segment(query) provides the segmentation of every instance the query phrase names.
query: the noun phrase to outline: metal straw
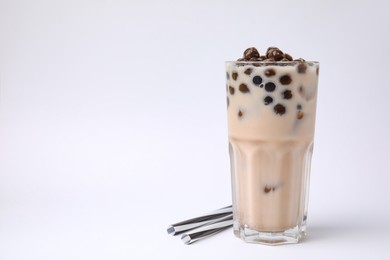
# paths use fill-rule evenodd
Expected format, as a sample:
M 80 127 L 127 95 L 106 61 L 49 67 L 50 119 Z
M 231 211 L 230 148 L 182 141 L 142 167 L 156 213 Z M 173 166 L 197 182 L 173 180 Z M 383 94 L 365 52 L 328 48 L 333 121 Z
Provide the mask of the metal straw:
M 187 232 L 182 235 L 181 240 L 187 245 L 208 237 L 220 232 L 232 226 L 233 224 L 233 218 L 232 214 L 229 215 L 225 217 L 224 216 L 224 221 L 222 221 L 212 224 L 204 226 L 202 226 L 196 229 Z
M 226 220 L 225 217 L 230 215 L 231 217 L 232 211 L 232 206 L 229 206 L 222 208 L 201 216 L 183 221 L 170 225 L 167 230 L 168 234 L 176 235 L 184 232 L 190 230 L 206 225 L 208 225 Z

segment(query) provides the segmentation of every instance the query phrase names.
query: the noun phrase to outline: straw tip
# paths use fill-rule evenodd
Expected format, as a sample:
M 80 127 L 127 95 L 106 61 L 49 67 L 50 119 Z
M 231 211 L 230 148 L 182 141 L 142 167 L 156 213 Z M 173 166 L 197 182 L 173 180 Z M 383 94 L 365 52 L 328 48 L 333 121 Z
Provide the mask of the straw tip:
M 181 239 L 183 243 L 189 245 L 191 243 L 191 239 L 189 235 L 185 234 L 184 234 Z
M 173 226 L 169 226 L 167 230 L 167 233 L 170 234 L 174 234 L 175 232 L 175 228 Z

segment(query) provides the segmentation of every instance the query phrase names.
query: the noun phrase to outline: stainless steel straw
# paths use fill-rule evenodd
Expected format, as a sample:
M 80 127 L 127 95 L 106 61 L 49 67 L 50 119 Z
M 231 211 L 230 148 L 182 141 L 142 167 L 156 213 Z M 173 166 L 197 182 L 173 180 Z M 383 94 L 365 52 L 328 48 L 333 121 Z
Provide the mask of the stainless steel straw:
M 190 244 L 202 239 L 206 238 L 222 231 L 232 226 L 233 224 L 233 215 L 231 214 L 225 217 L 224 216 L 224 220 L 213 224 L 202 226 L 196 229 L 187 232 L 182 235 L 181 240 L 186 244 Z
M 228 206 L 223 208 L 222 208 L 201 216 L 183 221 L 170 225 L 167 230 L 168 234 L 176 235 L 192 229 L 193 229 L 206 225 L 208 225 L 226 220 L 225 217 L 231 215 L 232 213 L 232 206 Z

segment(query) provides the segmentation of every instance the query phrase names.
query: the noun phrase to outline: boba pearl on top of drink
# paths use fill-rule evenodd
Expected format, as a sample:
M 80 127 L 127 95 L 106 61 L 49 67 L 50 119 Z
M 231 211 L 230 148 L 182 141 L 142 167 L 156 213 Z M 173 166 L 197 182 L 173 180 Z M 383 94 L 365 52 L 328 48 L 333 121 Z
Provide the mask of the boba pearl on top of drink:
M 263 56 L 257 49 L 252 47 L 245 50 L 242 57 L 236 61 L 226 63 L 228 128 L 233 188 L 233 209 L 235 222 L 234 226 L 235 234 L 247 241 L 273 244 L 272 240 L 262 239 L 260 234 L 266 234 L 270 232 L 283 234 L 277 237 L 283 237 L 287 230 L 298 230 L 291 240 L 288 234 L 286 240 L 279 243 L 297 242 L 306 229 L 308 182 L 314 133 L 319 65 L 318 62 L 308 62 L 301 58 L 296 59 L 276 47 L 269 47 Z
M 305 62 L 302 58 L 295 60 L 288 54 L 275 47 L 270 47 L 263 56 L 254 48 L 248 48 L 244 53 L 244 57 L 239 59 L 235 64 L 227 63 L 227 93 L 229 128 L 229 136 L 234 137 L 241 137 L 251 139 L 262 139 L 262 135 L 266 138 L 297 138 L 302 135 L 306 135 L 314 125 L 314 117 L 317 89 L 318 72 L 319 68 L 317 64 Z M 308 129 L 309 125 L 313 126 Z

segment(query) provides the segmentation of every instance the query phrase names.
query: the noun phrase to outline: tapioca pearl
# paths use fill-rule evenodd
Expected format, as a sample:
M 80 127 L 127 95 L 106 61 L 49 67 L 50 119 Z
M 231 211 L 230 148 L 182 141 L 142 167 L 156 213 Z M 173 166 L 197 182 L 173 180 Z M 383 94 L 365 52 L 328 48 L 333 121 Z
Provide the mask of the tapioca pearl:
M 300 104 L 297 105 L 297 110 L 302 110 L 302 105 Z
M 274 69 L 266 69 L 264 73 L 267 77 L 271 77 L 275 75 L 276 73 Z
M 256 86 L 257 84 L 257 86 L 261 84 L 263 80 L 262 79 L 260 76 L 257 75 L 253 77 L 252 81 Z
M 298 90 L 298 94 L 299 93 L 301 97 L 305 97 L 305 90 L 303 86 L 300 86 Z
M 264 99 L 264 104 L 267 105 L 271 104 L 273 102 L 273 98 L 270 96 L 266 96 Z
M 286 109 L 284 105 L 280 104 L 278 104 L 274 106 L 274 112 L 279 115 L 282 115 L 286 113 Z
M 291 99 L 293 96 L 292 92 L 290 91 L 292 90 L 284 90 L 286 91 L 282 92 L 282 95 L 284 99 Z
M 265 85 L 265 90 L 268 92 L 273 92 L 275 90 L 276 86 L 275 84 L 271 82 L 267 82 Z
M 297 115 L 297 119 L 299 119 L 299 120 L 303 118 L 304 117 L 304 113 L 302 111 L 298 111 Z
M 297 67 L 297 70 L 299 74 L 303 74 L 305 73 L 307 69 L 307 65 L 304 63 L 299 63 Z
M 279 80 L 282 85 L 289 85 L 292 81 L 290 76 L 288 75 L 284 75 L 280 77 Z
M 268 47 L 266 51 L 266 57 L 269 58 L 272 56 L 272 51 L 275 50 L 279 50 L 279 48 L 275 47 L 271 46 L 273 47 Z
M 265 194 L 266 193 L 269 193 L 272 189 L 273 188 L 269 187 L 266 185 L 263 190 Z
M 288 60 L 288 61 L 292 61 L 293 60 L 292 56 L 287 53 L 284 53 L 284 58 Z
M 283 52 L 278 48 L 276 47 L 269 47 L 266 52 L 267 58 L 272 58 L 276 61 L 279 61 L 284 58 Z
M 235 89 L 231 86 L 229 86 L 229 91 L 231 95 L 234 95 L 235 91 Z
M 272 191 L 274 192 L 275 191 L 277 187 L 276 186 L 266 185 L 265 185 L 263 189 L 263 192 L 267 194 Z
M 319 72 L 319 67 L 317 67 L 316 69 L 316 73 L 318 76 Z
M 237 72 L 233 72 L 232 75 L 233 80 L 237 80 L 238 76 L 238 73 Z
M 252 72 L 253 71 L 252 68 L 248 68 L 243 72 L 247 75 L 250 75 Z
M 243 83 L 239 85 L 239 88 L 240 92 L 245 93 L 251 92 L 250 91 L 246 84 Z
M 274 50 L 272 54 L 275 61 L 280 61 L 284 58 L 283 53 L 283 52 L 276 50 Z
M 250 48 L 249 48 L 245 50 L 243 55 L 244 57 L 244 59 L 249 60 L 252 58 L 259 58 L 260 56 L 260 55 L 257 49 L 253 47 L 252 47 Z
M 243 117 L 243 113 L 240 109 L 238 112 L 238 117 L 241 118 Z

